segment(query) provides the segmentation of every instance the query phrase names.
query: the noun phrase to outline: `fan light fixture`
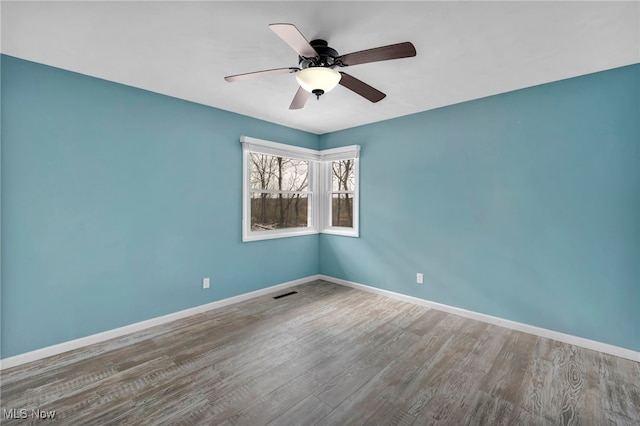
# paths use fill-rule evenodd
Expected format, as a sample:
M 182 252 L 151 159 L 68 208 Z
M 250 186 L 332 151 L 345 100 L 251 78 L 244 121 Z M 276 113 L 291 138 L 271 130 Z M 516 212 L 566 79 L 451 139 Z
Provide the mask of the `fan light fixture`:
M 342 76 L 339 72 L 327 67 L 309 67 L 296 73 L 296 78 L 301 87 L 305 90 L 316 95 L 318 99 L 323 94 L 330 91 L 337 86 Z

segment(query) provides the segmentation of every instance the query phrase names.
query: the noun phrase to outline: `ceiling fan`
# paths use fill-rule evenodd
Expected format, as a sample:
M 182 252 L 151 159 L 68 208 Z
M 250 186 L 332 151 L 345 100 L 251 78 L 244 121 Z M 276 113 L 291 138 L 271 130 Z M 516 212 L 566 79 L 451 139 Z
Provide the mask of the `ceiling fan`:
M 342 55 L 328 45 L 327 41 L 318 39 L 308 42 L 295 25 L 286 23 L 269 24 L 270 28 L 298 54 L 299 66 L 266 70 L 234 75 L 225 77 L 226 82 L 234 82 L 272 74 L 296 73 L 296 78 L 300 86 L 291 104 L 289 109 L 302 109 L 312 93 L 319 99 L 321 95 L 333 89 L 339 84 L 374 103 L 383 99 L 387 95 L 358 79 L 344 72 L 335 70 L 334 68 L 416 56 L 416 50 L 412 43 L 406 42 L 379 47 Z

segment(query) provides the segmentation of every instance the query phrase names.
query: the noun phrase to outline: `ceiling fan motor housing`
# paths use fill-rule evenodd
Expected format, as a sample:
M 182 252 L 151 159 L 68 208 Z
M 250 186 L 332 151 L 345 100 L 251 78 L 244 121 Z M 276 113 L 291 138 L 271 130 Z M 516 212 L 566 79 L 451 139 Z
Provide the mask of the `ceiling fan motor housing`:
M 315 49 L 318 54 L 318 58 L 306 58 L 299 55 L 299 65 L 302 70 L 310 67 L 320 67 L 333 68 L 338 65 L 335 60 L 339 55 L 336 50 L 328 46 L 327 41 L 318 39 L 311 41 L 309 44 Z

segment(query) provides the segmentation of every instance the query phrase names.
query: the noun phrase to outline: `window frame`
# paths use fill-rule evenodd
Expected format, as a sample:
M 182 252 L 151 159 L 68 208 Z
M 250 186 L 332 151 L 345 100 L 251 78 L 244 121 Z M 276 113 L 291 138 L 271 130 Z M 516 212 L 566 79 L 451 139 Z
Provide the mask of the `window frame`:
M 242 238 L 243 242 L 307 235 L 318 233 L 317 202 L 317 193 L 314 189 L 317 184 L 317 160 L 318 156 L 315 150 L 242 136 L 241 141 L 243 149 L 243 201 Z M 309 162 L 308 170 L 309 176 L 308 189 L 309 193 L 308 216 L 308 226 L 276 229 L 272 230 L 255 231 L 251 230 L 251 194 L 255 191 L 251 189 L 250 172 L 250 153 L 278 156 L 287 158 L 304 160 Z
M 359 157 L 360 147 L 356 145 L 330 149 L 321 151 L 244 136 L 239 139 L 243 150 L 242 238 L 243 242 L 308 235 L 323 233 L 355 237 L 359 237 Z M 250 172 L 251 166 L 250 153 L 264 154 L 308 161 L 309 182 L 308 226 L 258 231 L 251 230 L 251 193 L 256 192 L 270 192 L 252 189 Z M 331 226 L 331 163 L 336 160 L 353 159 L 355 179 L 353 205 L 353 228 Z
M 325 150 L 321 154 L 321 176 L 322 178 L 320 192 L 323 199 L 321 206 L 321 218 L 322 222 L 321 233 L 354 237 L 359 237 L 359 145 L 350 146 Z M 334 193 L 350 193 L 353 192 L 352 207 L 352 227 L 344 227 L 332 226 L 332 210 L 333 206 L 332 197 Z M 334 191 L 332 187 L 333 177 L 332 162 L 342 160 L 353 160 L 354 180 L 354 191 Z

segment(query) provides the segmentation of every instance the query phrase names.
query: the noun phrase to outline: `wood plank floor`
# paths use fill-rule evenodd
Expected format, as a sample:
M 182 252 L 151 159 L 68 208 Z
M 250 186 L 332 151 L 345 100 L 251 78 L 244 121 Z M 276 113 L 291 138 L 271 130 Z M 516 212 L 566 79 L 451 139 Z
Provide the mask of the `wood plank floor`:
M 323 281 L 318 281 L 291 288 L 299 293 L 275 300 L 271 294 L 1 372 L 1 424 L 42 424 L 31 417 L 31 410 L 56 411 L 55 423 L 67 425 L 157 424 L 210 425 L 483 425 L 513 424 L 534 425 L 640 425 L 640 363 L 569 345 Z M 28 419 L 9 419 L 11 410 L 27 409 Z

